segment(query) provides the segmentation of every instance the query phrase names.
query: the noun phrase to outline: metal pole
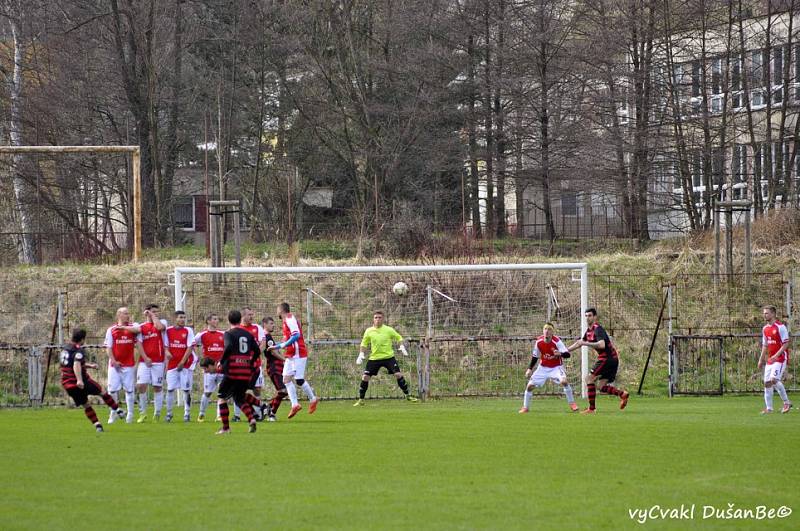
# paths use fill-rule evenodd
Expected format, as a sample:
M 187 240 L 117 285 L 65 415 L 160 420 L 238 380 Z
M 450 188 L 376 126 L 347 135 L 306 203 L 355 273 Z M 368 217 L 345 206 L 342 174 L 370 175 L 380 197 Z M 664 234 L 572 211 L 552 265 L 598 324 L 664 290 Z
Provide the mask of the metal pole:
M 730 284 L 733 280 L 734 267 L 733 264 L 733 212 L 731 207 L 728 207 L 725 212 L 726 218 L 726 272 L 728 275 L 728 281 Z
M 306 318 L 307 325 L 306 327 L 309 340 L 313 339 L 313 324 L 312 313 L 313 295 L 311 290 L 307 288 L 306 291 L 307 315 L 307 320 Z
M 668 361 L 668 395 L 671 399 L 673 395 L 673 386 L 672 382 L 673 374 L 672 368 L 673 364 L 672 334 L 673 334 L 673 288 L 672 284 L 669 284 L 667 293 L 668 301 L 668 335 L 667 339 L 668 343 L 667 345 Z
M 240 221 L 240 211 L 237 207 L 233 214 L 233 219 L 235 227 L 234 230 L 235 259 L 236 265 L 237 267 L 241 267 L 241 244 Z
M 552 319 L 552 299 L 550 291 L 550 287 L 549 285 L 545 287 L 547 304 L 546 311 L 546 319 L 549 323 Z
M 58 295 L 57 316 L 57 340 L 59 346 L 64 344 L 64 293 L 60 291 Z
M 134 235 L 133 250 L 133 258 L 134 262 L 138 262 L 141 256 L 142 234 L 142 199 L 141 176 L 141 161 L 140 150 L 137 148 L 132 154 L 133 200 Z
M 749 206 L 745 212 L 745 275 L 747 287 L 750 287 L 751 283 L 751 232 L 751 210 Z
M 720 222 L 720 216 L 719 207 L 715 202 L 713 214 L 715 251 L 714 258 L 714 280 L 715 284 L 718 282 L 720 273 Z
M 585 264 L 580 268 L 581 290 L 580 302 L 581 306 L 581 328 L 579 332 L 581 336 L 588 327 L 588 322 L 586 316 L 586 311 L 588 307 L 588 266 Z M 587 386 L 586 382 L 589 372 L 588 348 L 584 345 L 581 349 L 581 397 L 587 398 Z
M 182 273 L 176 270 L 174 274 L 174 287 L 175 309 L 176 311 L 180 310 L 184 310 L 184 303 L 182 295 L 183 294 L 182 287 Z
M 429 284 L 427 287 L 427 310 L 428 318 L 427 335 L 427 339 L 430 340 L 433 336 L 433 292 L 432 288 Z

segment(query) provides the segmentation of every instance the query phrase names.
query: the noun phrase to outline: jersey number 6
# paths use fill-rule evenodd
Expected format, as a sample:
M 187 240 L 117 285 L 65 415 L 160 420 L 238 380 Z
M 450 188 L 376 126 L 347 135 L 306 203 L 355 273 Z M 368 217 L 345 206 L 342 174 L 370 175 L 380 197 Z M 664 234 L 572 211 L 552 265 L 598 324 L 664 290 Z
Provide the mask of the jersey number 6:
M 249 351 L 249 345 L 248 338 L 244 337 L 240 337 L 239 342 L 239 347 L 240 353 L 245 354 Z

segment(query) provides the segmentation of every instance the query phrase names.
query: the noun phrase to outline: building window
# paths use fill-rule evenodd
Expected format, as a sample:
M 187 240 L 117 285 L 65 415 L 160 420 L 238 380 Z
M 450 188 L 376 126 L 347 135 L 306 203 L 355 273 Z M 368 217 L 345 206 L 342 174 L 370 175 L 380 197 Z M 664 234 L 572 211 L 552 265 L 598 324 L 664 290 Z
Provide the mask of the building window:
M 712 60 L 712 94 L 717 95 L 722 94 L 722 61 L 721 57 L 716 59 Z
M 773 86 L 782 84 L 783 74 L 783 55 L 784 51 L 782 46 L 778 46 L 772 49 L 773 56 L 772 65 L 772 71 L 771 82 Z
M 741 90 L 741 77 L 742 67 L 740 58 L 736 58 L 731 65 L 731 88 L 733 95 L 733 108 L 740 108 L 744 106 Z
M 173 198 L 173 216 L 175 227 L 187 231 L 195 231 L 195 216 L 194 197 L 190 196 L 178 196 Z
M 691 69 L 691 97 L 700 97 L 700 79 L 701 75 L 700 68 L 701 68 L 699 59 L 692 62 Z
M 758 107 L 766 105 L 764 93 L 763 89 L 758 89 L 751 92 L 751 101 L 752 107 Z
M 794 49 L 794 54 L 795 70 L 794 77 L 795 85 L 795 95 L 794 93 L 795 100 L 800 102 L 800 45 L 796 45 Z
M 690 155 L 690 159 L 692 176 L 692 183 L 694 190 L 703 186 L 703 170 L 702 157 L 699 152 L 695 152 Z
M 573 191 L 561 191 L 561 207 L 562 215 L 571 216 L 578 216 L 578 208 L 577 193 Z

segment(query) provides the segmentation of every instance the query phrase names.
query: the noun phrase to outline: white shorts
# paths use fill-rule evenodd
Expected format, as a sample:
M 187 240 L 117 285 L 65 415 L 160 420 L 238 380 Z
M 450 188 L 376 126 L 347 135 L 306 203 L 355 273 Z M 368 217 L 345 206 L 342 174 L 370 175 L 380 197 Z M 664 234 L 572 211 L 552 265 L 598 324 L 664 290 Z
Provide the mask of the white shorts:
M 254 385 L 255 388 L 263 388 L 264 386 L 265 379 L 264 378 L 264 371 L 263 364 L 260 368 L 259 366 L 259 372 Z
M 193 370 L 191 369 L 183 368 L 180 372 L 176 369 L 167 370 L 167 391 L 173 391 L 179 389 L 185 391 L 191 391 L 193 380 Z
M 134 393 L 135 367 L 121 367 L 116 370 L 113 366 L 109 366 L 108 375 L 108 392 L 117 392 L 123 389 L 127 392 Z
M 222 381 L 225 376 L 221 373 L 204 373 L 203 377 L 204 383 L 203 387 L 204 389 L 204 393 L 212 393 L 216 391 L 219 385 Z
M 282 374 L 284 377 L 291 376 L 297 379 L 304 379 L 306 367 L 307 358 L 295 357 L 290 358 L 286 358 L 284 365 Z
M 566 379 L 566 375 L 563 366 L 549 367 L 544 367 L 540 365 L 534 372 L 529 380 L 529 384 L 538 387 L 542 387 L 549 379 L 556 383 L 560 384 L 561 381 Z
M 786 361 L 782 362 L 778 362 L 767 364 L 764 369 L 764 383 L 768 382 L 772 380 L 781 381 L 786 368 Z
M 160 387 L 163 385 L 164 371 L 164 363 L 154 363 L 149 367 L 144 363 L 140 362 L 138 366 L 136 383 L 139 385 L 147 384 L 156 387 Z

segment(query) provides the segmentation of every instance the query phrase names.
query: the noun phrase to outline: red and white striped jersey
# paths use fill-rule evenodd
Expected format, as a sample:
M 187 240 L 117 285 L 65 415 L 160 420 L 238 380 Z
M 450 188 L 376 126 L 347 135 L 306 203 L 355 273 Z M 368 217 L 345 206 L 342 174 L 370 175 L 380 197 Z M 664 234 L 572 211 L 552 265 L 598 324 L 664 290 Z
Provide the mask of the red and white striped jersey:
M 556 367 L 562 365 L 562 357 L 556 355 L 556 351 L 563 353 L 569 352 L 562 340 L 556 336 L 551 336 L 551 341 L 547 341 L 544 335 L 538 337 L 534 345 L 533 352 L 533 357 L 539 358 L 542 367 Z
M 787 344 L 790 338 L 788 330 L 785 324 L 776 320 L 774 323 L 765 325 L 762 330 L 762 346 L 766 346 L 768 355 L 770 357 L 774 356 L 780 349 L 782 345 Z M 774 362 L 783 363 L 788 359 L 788 347 Z

